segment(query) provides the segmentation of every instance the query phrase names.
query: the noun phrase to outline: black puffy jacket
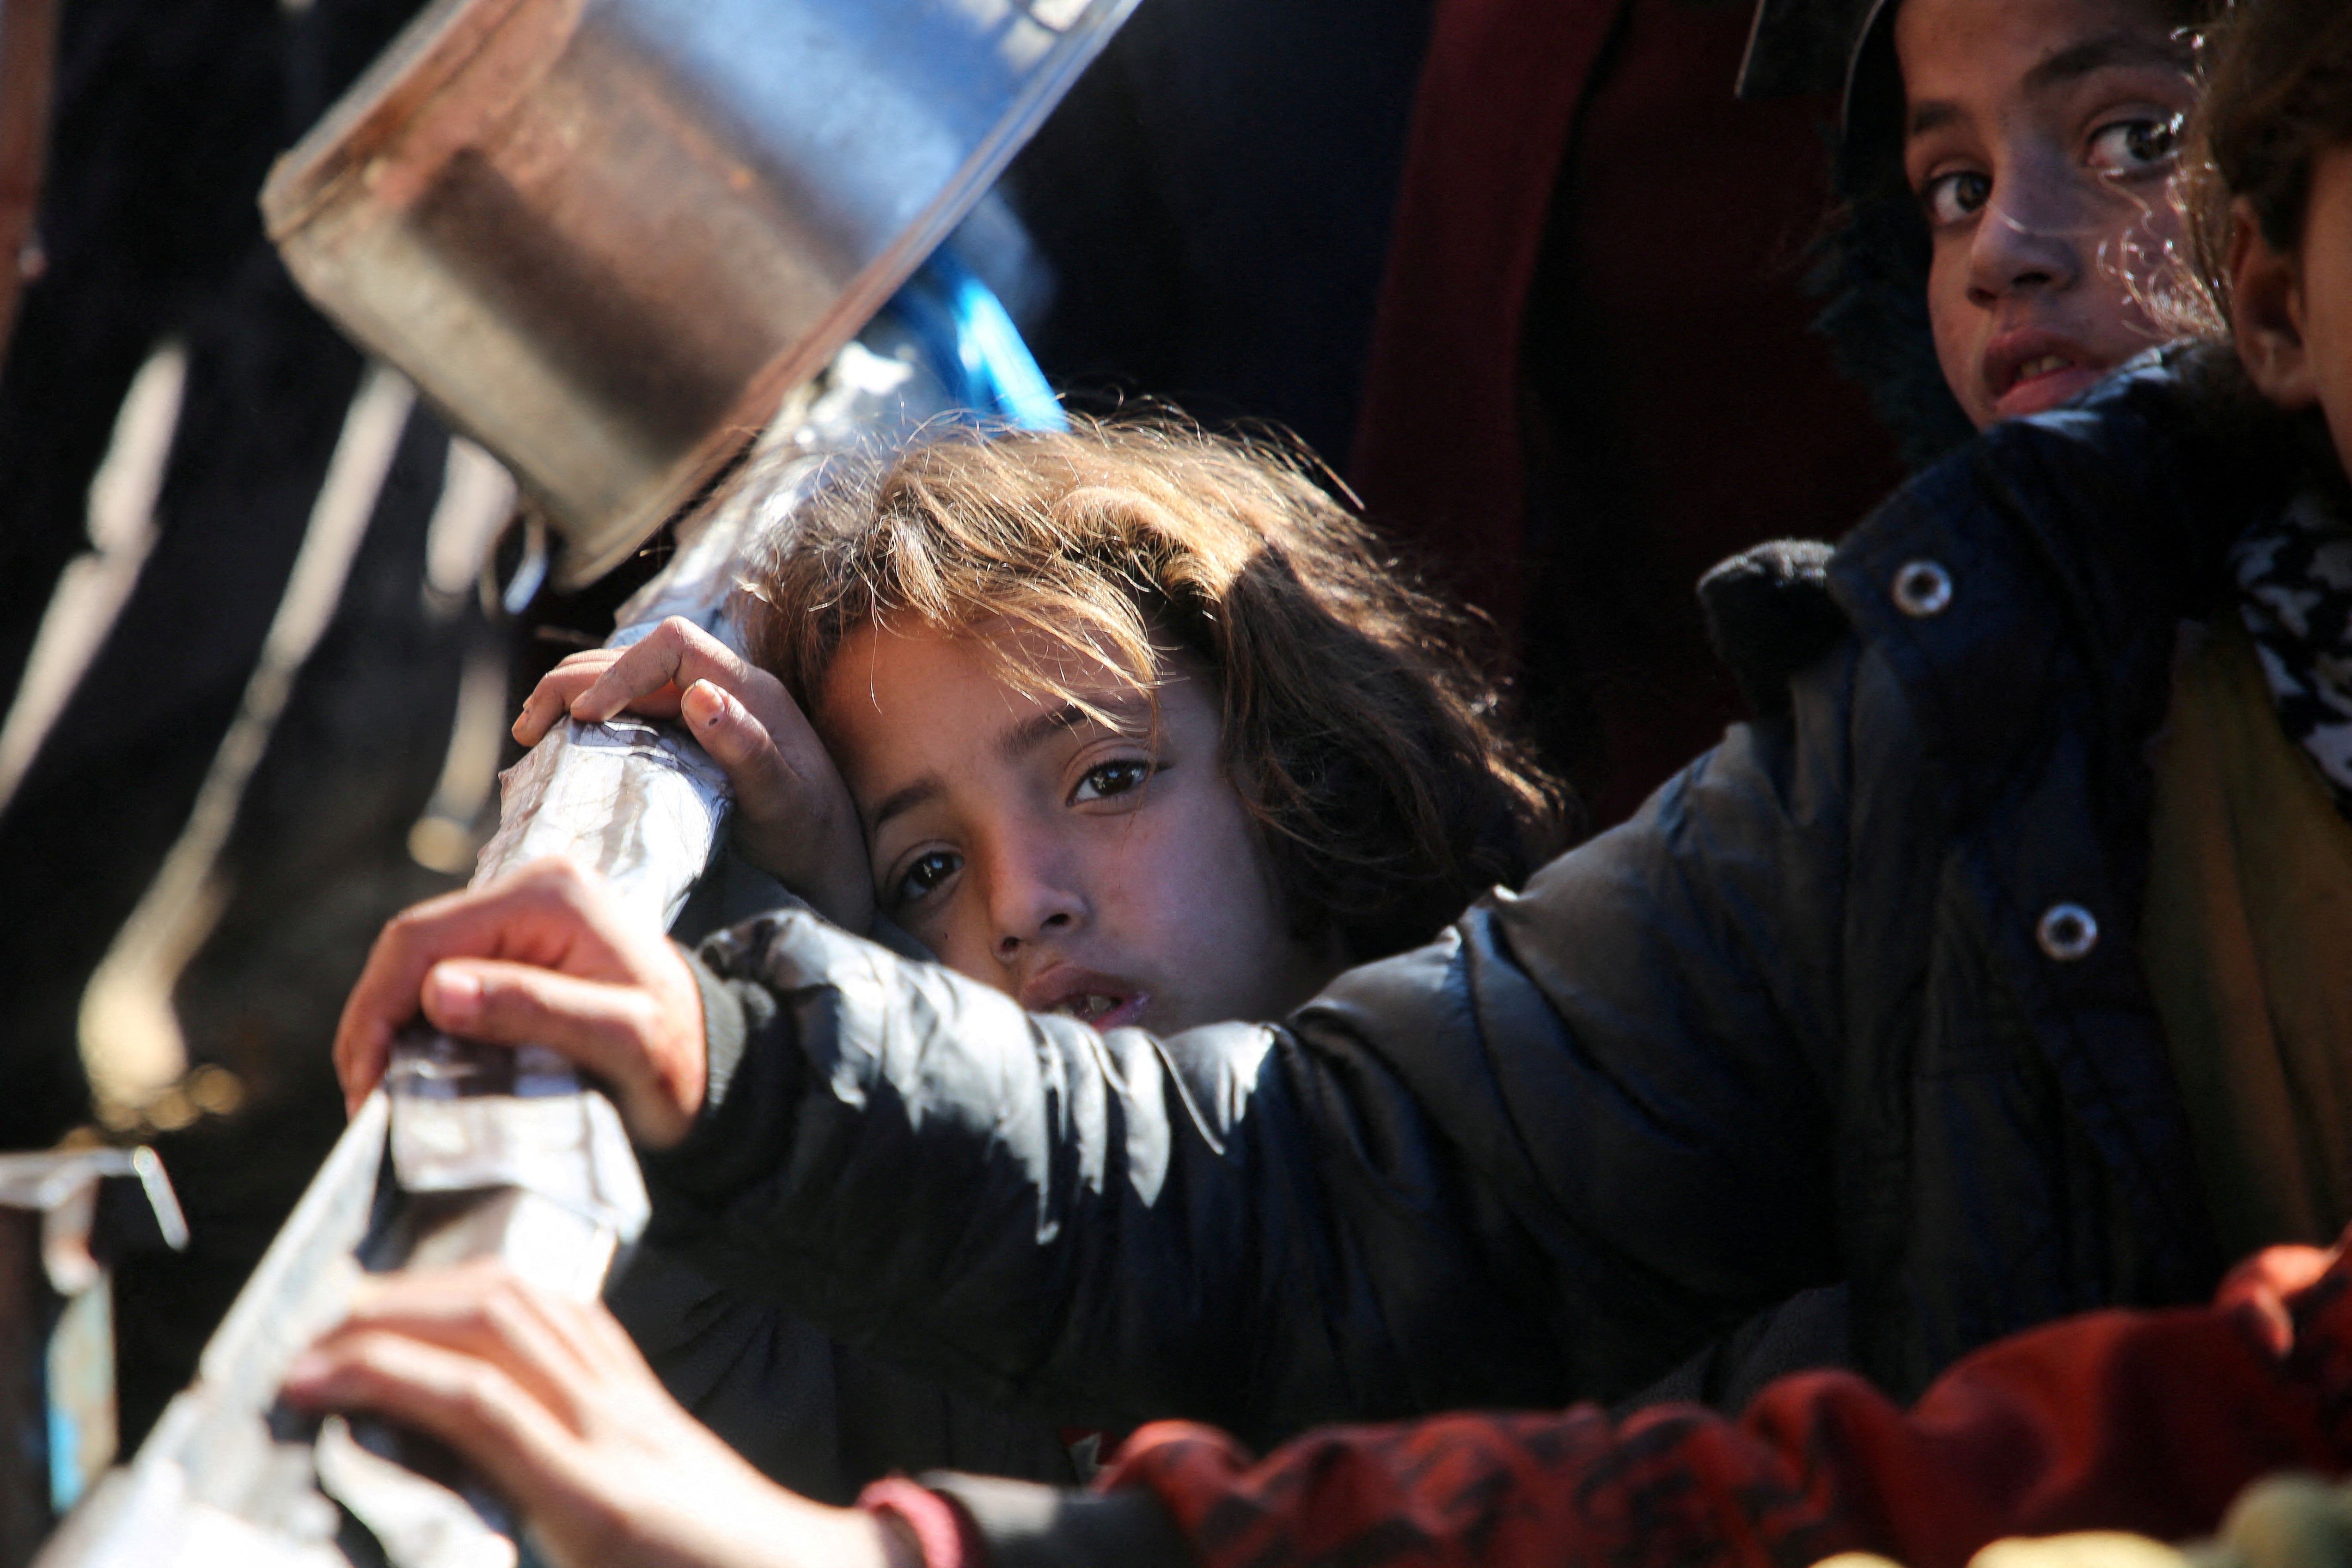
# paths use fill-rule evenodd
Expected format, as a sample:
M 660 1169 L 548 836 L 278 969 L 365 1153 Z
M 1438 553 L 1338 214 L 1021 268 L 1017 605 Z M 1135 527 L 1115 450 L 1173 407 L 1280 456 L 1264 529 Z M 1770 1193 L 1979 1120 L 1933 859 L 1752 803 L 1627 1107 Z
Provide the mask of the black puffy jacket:
M 2136 943 L 2151 782 L 2143 747 L 2164 714 L 2178 624 L 2214 602 L 2228 540 L 2285 492 L 2293 465 L 2222 425 L 2178 360 L 2116 379 L 2081 407 L 1998 428 L 1903 489 L 1825 559 L 1783 551 L 1724 574 L 1717 623 L 1766 710 L 1665 786 L 1637 817 L 1473 909 L 1428 947 L 1349 972 L 1279 1027 L 1222 1025 L 1164 1039 L 1025 1015 L 999 993 L 783 911 L 705 946 L 714 1087 L 688 1144 L 648 1161 L 662 1232 L 726 1280 L 769 1293 L 830 1331 L 988 1397 L 1116 1418 L 1187 1414 L 1262 1440 L 1313 1422 L 1625 1393 L 1770 1302 L 1828 1281 L 1848 1284 L 1855 1362 L 1906 1396 L 1970 1346 L 2053 1316 L 2107 1304 L 2189 1301 L 2209 1291 L 2220 1263 Z

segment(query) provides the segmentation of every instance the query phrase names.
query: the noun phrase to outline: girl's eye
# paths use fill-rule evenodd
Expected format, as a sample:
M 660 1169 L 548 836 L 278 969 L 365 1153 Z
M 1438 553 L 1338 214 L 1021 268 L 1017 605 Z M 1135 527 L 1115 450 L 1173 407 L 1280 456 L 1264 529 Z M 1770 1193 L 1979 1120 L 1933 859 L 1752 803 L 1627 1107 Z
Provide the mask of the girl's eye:
M 2155 172 L 2170 168 L 2178 152 L 2183 120 L 2178 114 L 2158 118 L 2142 118 L 2116 121 L 2101 127 L 2092 134 L 2087 161 L 2094 169 L 2127 176 Z
M 927 852 L 917 859 L 904 873 L 896 890 L 896 901 L 900 906 L 921 899 L 947 882 L 962 865 L 962 857 L 951 852 L 941 850 Z
M 1124 759 L 1097 765 L 1083 775 L 1071 797 L 1072 804 L 1121 796 L 1139 788 L 1154 771 L 1153 764 L 1145 759 Z
M 1919 194 L 1931 224 L 1940 226 L 1962 223 L 1981 210 L 1989 199 L 1992 183 L 1989 176 L 1981 172 L 1963 171 L 1938 176 L 1928 181 Z

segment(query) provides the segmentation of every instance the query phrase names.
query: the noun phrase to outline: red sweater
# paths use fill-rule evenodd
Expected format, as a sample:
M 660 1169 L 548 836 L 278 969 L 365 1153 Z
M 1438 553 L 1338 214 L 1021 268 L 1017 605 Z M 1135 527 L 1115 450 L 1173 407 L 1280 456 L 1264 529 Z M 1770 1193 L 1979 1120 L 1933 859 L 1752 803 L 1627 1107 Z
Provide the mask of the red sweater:
M 1916 1568 L 1957 1568 L 1995 1539 L 2105 1528 L 2174 1541 L 2211 1533 L 2231 1500 L 2256 1477 L 2290 1468 L 2334 1476 L 2352 1468 L 2352 1271 L 2338 1255 L 2282 1247 L 2242 1265 L 2209 1309 L 2090 1314 L 1999 1343 L 1958 1362 L 1906 1413 L 1852 1374 L 1801 1374 L 1773 1384 L 1737 1422 L 1696 1406 L 1655 1408 L 1618 1423 L 1590 1404 L 1555 1414 L 1462 1414 L 1408 1423 L 1318 1430 L 1258 1460 L 1214 1429 L 1168 1422 L 1139 1430 L 1097 1484 L 1108 1494 L 1149 1490 L 1203 1568 L 1291 1568 L 1295 1565 L 1609 1564 L 1609 1568 L 1802 1568 L 1841 1550 L 1876 1552 Z M 932 1491 L 905 1511 L 908 1482 L 877 1488 L 875 1503 L 930 1517 L 923 1535 L 929 1568 L 988 1562 L 989 1531 Z

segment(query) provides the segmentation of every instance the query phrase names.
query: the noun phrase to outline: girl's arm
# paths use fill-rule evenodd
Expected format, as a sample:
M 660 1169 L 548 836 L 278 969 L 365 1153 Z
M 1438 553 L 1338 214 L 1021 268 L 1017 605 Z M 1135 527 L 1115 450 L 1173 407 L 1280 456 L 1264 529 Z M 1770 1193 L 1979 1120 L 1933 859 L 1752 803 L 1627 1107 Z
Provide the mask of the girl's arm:
M 1832 1215 L 1835 944 L 1843 926 L 1844 723 L 1862 662 L 1847 653 L 1802 682 L 1797 716 L 1737 732 L 1629 824 L 1546 869 L 1523 894 L 1483 904 L 1428 947 L 1349 973 L 1280 1027 L 1233 1023 L 1162 1039 L 1025 1014 L 1001 994 L 786 911 L 726 933 L 701 949 L 713 1086 L 683 1145 L 648 1161 L 662 1234 L 719 1276 L 980 1396 L 1112 1423 L 1180 1411 L 1262 1441 L 1317 1421 L 1630 1393 L 1758 1309 L 1839 1276 Z

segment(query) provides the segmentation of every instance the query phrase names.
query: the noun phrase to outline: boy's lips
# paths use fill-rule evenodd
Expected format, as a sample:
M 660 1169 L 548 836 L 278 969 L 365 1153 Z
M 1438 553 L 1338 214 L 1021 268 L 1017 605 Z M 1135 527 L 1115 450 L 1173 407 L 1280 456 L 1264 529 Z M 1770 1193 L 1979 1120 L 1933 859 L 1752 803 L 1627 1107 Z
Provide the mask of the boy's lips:
M 2110 366 L 2100 357 L 2061 336 L 2035 328 L 2001 332 L 1988 344 L 1983 361 L 1984 384 L 1993 396 L 1994 414 L 2002 419 L 2020 417 L 2054 407 L 2078 395 L 2104 377 Z
M 1033 977 L 1022 986 L 1018 998 L 1025 1011 L 1062 1014 L 1102 1031 L 1133 1024 L 1151 1001 L 1151 994 L 1131 981 L 1094 971 L 1057 966 Z

